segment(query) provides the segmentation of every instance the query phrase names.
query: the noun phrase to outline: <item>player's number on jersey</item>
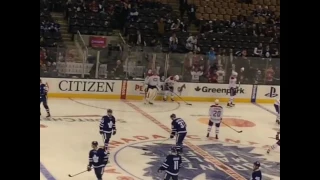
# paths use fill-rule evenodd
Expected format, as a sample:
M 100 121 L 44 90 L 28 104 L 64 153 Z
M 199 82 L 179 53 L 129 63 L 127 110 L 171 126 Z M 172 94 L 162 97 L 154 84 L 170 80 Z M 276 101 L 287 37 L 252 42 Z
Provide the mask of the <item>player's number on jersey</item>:
M 212 116 L 215 117 L 221 117 L 221 111 L 213 111 Z
M 99 157 L 95 155 L 92 157 L 92 159 L 94 163 L 98 163 L 99 161 Z
M 185 128 L 186 125 L 184 121 L 182 119 L 181 121 L 177 121 L 177 124 L 179 124 L 181 128 Z
M 179 161 L 174 161 L 174 170 L 178 170 L 179 168 Z

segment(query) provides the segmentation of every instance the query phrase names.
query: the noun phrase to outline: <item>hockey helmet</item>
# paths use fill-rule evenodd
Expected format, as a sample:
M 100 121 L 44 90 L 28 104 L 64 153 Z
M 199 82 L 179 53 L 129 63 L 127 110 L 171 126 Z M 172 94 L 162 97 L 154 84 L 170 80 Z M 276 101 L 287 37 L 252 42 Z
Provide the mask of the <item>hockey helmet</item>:
M 171 119 L 175 119 L 176 117 L 176 115 L 175 114 L 171 114 L 170 117 Z
M 254 166 L 259 167 L 260 167 L 260 163 L 261 162 L 257 161 L 255 163 L 254 161 Z
M 219 104 L 219 99 L 217 99 L 213 102 L 215 102 L 215 104 Z
M 107 109 L 107 113 L 110 114 L 114 113 L 113 112 L 112 109 Z
M 232 74 L 232 76 L 237 76 L 239 74 L 237 72 L 233 71 Z
M 179 75 L 175 75 L 174 78 L 177 82 L 179 79 Z
M 91 145 L 92 143 L 92 146 L 98 146 L 98 142 L 96 141 L 92 141 Z
M 171 153 L 177 153 L 177 148 L 174 146 L 172 146 L 171 149 Z

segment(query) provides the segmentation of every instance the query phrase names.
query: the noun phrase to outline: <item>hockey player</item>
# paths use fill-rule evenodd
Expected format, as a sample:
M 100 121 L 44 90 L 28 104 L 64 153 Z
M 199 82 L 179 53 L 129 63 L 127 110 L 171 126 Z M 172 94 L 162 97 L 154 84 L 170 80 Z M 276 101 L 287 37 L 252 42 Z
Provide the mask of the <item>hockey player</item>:
M 164 93 L 163 101 L 167 101 L 167 97 L 170 96 L 172 102 L 173 100 L 174 102 L 174 92 L 173 94 L 174 90 L 175 82 L 177 82 L 179 80 L 179 76 L 177 75 L 175 76 L 171 76 L 166 79 L 164 85 L 165 95 Z
M 89 170 L 90 172 L 93 167 L 97 180 L 102 180 L 103 172 L 104 174 L 104 169 L 108 161 L 109 152 L 108 152 L 101 148 L 98 148 L 98 143 L 97 141 L 93 141 L 91 145 L 93 149 L 89 151 L 89 163 L 87 167 L 88 172 Z
M 173 138 L 176 134 L 176 149 L 178 153 L 182 153 L 183 151 L 183 146 L 182 148 L 184 138 L 186 137 L 187 133 L 187 126 L 184 120 L 180 118 L 177 118 L 175 114 L 173 114 L 169 117 L 172 119 L 172 124 L 171 122 L 172 127 L 172 131 L 170 137 L 171 138 Z
M 45 117 L 50 117 L 51 115 L 50 116 L 50 112 L 47 101 L 48 86 L 45 84 L 43 84 L 41 78 L 40 80 L 40 106 L 41 104 L 42 103 L 47 113 L 47 116 Z M 41 115 L 41 107 L 40 109 L 40 117 Z
M 274 104 L 275 109 L 277 113 L 276 123 L 280 125 L 280 99 L 278 100 L 276 100 Z
M 233 71 L 231 76 L 229 80 L 229 85 L 230 97 L 229 101 L 227 105 L 228 107 L 232 107 L 236 105 L 232 102 L 234 102 L 234 98 L 237 92 L 237 77 L 238 73 L 234 71 Z
M 148 77 L 145 81 L 145 83 L 147 86 L 147 92 L 146 101 L 151 105 L 153 105 L 153 101 L 154 101 L 157 95 L 158 90 L 160 90 L 160 77 L 154 73 L 152 75 Z
M 223 107 L 219 105 L 219 101 L 217 98 L 214 105 L 210 106 L 209 111 L 209 115 L 210 117 L 208 125 L 207 136 L 205 137 L 209 137 L 210 135 L 211 129 L 212 131 L 212 126 L 215 125 L 215 134 L 216 134 L 215 138 L 218 139 L 219 130 L 223 115 Z
M 256 161 L 253 165 L 253 170 L 250 180 L 262 180 L 262 174 L 260 168 L 260 162 Z
M 160 173 L 163 171 L 165 171 L 166 172 L 164 178 L 164 180 L 170 180 L 170 179 L 174 180 L 178 180 L 178 177 L 179 171 L 181 167 L 182 161 L 182 157 L 180 156 L 174 146 L 173 148 L 172 146 L 171 150 L 171 154 L 169 154 L 166 158 L 166 160 L 161 166 L 158 170 L 159 174 Z
M 114 112 L 110 109 L 107 110 L 107 115 L 102 117 L 100 124 L 100 133 L 102 136 L 104 143 L 105 148 L 106 152 L 108 150 L 108 146 L 111 136 L 116 134 L 116 124 L 115 117 L 111 114 Z
M 147 80 L 151 75 L 152 77 L 152 71 L 153 70 L 149 69 L 146 75 L 145 79 L 143 83 L 144 89 L 144 99 L 143 100 L 145 104 L 146 102 L 147 93 L 148 89 L 148 85 L 146 84 Z
M 277 132 L 276 136 L 276 140 L 278 140 L 277 143 L 269 147 L 269 150 L 268 148 L 267 152 L 269 155 L 270 151 L 275 149 L 279 146 L 280 148 L 280 139 L 279 134 L 280 136 L 280 132 L 281 131 Z

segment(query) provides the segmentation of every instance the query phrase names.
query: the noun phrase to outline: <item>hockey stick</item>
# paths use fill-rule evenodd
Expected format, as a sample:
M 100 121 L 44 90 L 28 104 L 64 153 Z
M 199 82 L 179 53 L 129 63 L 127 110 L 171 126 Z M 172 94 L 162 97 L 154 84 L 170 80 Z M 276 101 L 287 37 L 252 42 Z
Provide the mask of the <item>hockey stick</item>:
M 239 131 L 235 129 L 227 124 L 223 123 L 225 122 L 220 122 L 223 124 L 233 130 L 238 133 L 242 133 L 244 131 L 241 130 Z
M 87 172 L 89 170 L 85 170 L 85 171 L 80 172 L 73 175 L 68 174 L 69 177 L 74 177 L 83 173 Z
M 171 138 L 166 138 L 168 139 L 165 139 L 162 141 L 158 143 L 153 143 L 156 144 L 161 144 L 170 139 Z
M 192 104 L 185 101 L 184 99 L 174 92 L 173 92 L 175 95 L 187 105 L 188 105 L 192 106 Z
M 171 138 L 166 138 L 168 139 L 165 139 L 161 141 L 158 143 L 152 143 L 155 144 L 159 144 L 160 145 L 166 141 L 170 139 Z M 142 150 L 146 151 L 150 150 L 147 148 L 141 148 Z

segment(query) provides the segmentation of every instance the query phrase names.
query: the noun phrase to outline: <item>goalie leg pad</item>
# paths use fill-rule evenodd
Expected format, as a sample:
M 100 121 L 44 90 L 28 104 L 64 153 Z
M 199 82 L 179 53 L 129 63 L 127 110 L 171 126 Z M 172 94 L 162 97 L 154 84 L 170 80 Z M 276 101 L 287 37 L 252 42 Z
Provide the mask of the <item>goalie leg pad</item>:
M 158 90 L 155 88 L 153 89 L 151 89 L 152 93 L 151 96 L 152 94 L 151 100 L 154 101 L 157 95 Z

